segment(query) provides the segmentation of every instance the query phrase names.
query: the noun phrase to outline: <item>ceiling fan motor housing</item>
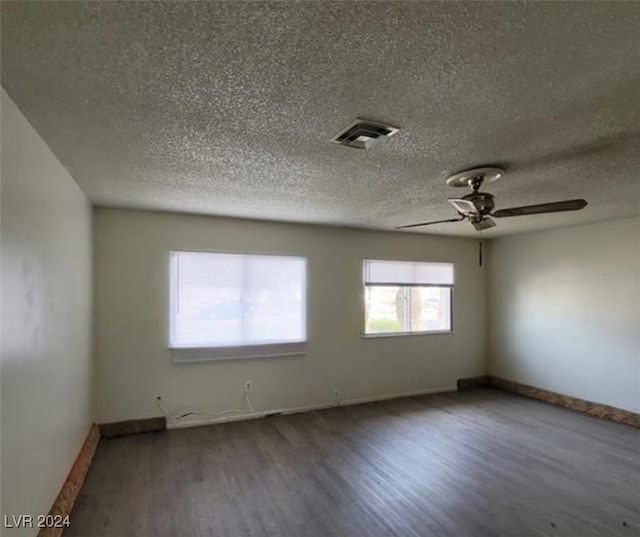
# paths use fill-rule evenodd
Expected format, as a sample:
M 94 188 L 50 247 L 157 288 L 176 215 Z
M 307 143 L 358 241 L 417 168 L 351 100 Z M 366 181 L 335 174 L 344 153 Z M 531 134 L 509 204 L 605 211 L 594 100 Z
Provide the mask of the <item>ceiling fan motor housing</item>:
M 474 205 L 477 210 L 478 214 L 482 215 L 486 215 L 490 214 L 493 210 L 495 206 L 494 197 L 492 194 L 488 193 L 474 191 L 473 193 L 463 196 L 462 199 L 470 201 Z

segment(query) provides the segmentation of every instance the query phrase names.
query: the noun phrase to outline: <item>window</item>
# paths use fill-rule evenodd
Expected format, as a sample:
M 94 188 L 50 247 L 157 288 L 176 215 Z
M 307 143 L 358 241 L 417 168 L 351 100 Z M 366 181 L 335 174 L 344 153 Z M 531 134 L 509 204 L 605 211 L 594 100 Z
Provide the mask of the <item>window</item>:
M 364 260 L 365 310 L 365 335 L 400 334 L 438 332 L 450 332 L 452 328 L 452 292 L 454 281 L 454 265 L 449 263 L 437 263 L 373 260 Z
M 297 354 L 304 353 L 306 337 L 306 258 L 297 257 L 172 251 L 171 255 L 170 312 L 170 346 L 173 350 L 174 361 L 187 361 Z

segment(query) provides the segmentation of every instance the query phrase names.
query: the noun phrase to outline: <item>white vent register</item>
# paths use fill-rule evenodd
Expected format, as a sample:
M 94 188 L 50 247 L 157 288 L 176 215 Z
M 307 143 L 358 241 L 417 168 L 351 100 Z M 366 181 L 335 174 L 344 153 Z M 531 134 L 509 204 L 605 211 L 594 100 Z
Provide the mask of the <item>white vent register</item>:
M 333 142 L 350 147 L 361 149 L 369 149 L 380 143 L 381 141 L 390 137 L 397 133 L 400 129 L 391 126 L 376 122 L 361 119 L 357 119 L 332 139 Z

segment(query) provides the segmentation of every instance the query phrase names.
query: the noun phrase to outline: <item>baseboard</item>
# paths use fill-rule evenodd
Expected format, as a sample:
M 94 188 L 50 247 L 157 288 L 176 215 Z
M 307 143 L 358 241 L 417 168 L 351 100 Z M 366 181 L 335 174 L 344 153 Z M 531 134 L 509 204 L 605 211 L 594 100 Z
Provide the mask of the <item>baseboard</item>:
M 484 377 L 477 377 L 466 379 L 459 379 L 457 389 L 462 390 L 485 387 L 492 387 L 520 395 L 540 400 L 545 402 L 604 419 L 640 428 L 640 414 L 607 405 L 528 385 L 495 376 L 491 375 Z
M 635 427 L 640 427 L 640 414 L 619 408 L 582 399 L 556 392 L 531 386 L 517 382 L 493 376 L 491 376 L 491 386 L 503 390 L 544 401 L 548 403 L 567 408 L 580 412 L 601 418 Z
M 490 387 L 491 379 L 489 375 L 458 379 L 457 383 L 457 391 L 464 391 L 474 389 Z
M 60 491 L 53 504 L 48 514 L 56 520 L 64 520 L 71 512 L 94 456 L 100 439 L 100 430 L 97 424 L 93 424 L 62 486 Z M 56 528 L 51 527 L 49 528 L 43 528 L 38 532 L 38 537 L 58 537 L 62 535 L 64 527 Z
M 278 415 L 283 415 L 301 413 L 332 408 L 338 406 L 346 406 L 362 404 L 386 400 L 420 396 L 423 395 L 456 391 L 456 387 L 451 386 L 413 391 L 345 399 L 336 404 L 335 402 L 322 403 L 300 407 L 295 407 L 280 409 L 275 409 L 231 416 L 204 418 L 175 423 L 167 422 L 167 429 L 178 429 L 232 422 L 258 419 Z
M 101 436 L 109 438 L 134 434 L 140 434 L 152 432 L 158 432 L 166 430 L 167 426 L 167 419 L 164 417 L 152 417 L 154 418 L 135 419 L 123 421 L 99 424 Z

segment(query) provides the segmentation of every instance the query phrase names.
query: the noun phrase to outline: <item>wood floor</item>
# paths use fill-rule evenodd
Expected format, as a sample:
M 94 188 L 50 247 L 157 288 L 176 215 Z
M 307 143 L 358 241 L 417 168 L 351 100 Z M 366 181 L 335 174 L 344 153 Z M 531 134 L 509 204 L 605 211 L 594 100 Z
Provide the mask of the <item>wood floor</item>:
M 245 536 L 312 537 L 320 536 L 485 537 L 528 536 L 640 536 L 640 430 L 495 390 L 488 389 L 403 399 L 251 421 L 102 440 L 64 537 L 203 536 L 228 537 Z

